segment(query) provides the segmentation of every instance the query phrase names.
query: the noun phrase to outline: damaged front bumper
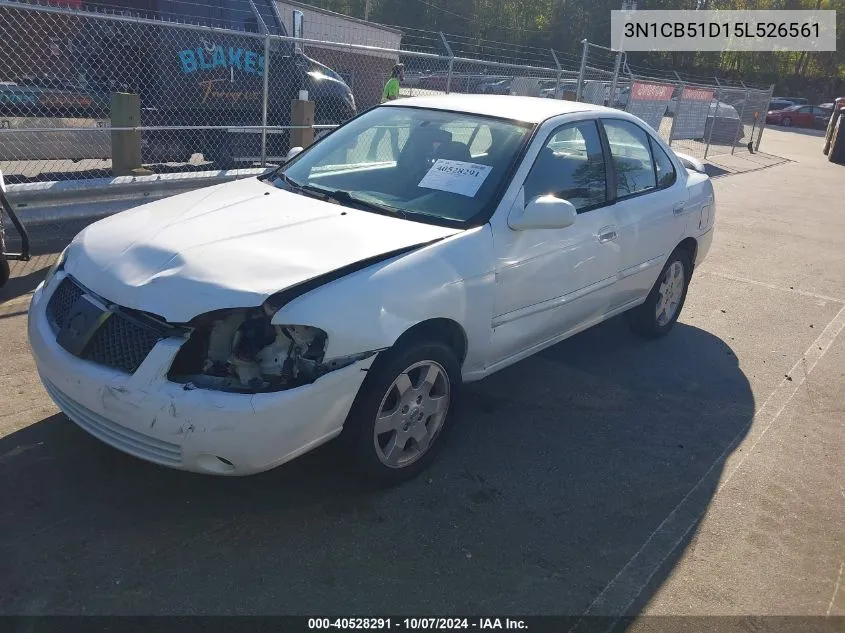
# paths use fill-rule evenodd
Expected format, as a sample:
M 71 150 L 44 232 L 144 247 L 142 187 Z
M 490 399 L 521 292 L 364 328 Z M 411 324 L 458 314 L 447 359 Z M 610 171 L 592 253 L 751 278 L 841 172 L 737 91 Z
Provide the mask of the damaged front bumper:
M 105 443 L 144 460 L 179 469 L 209 474 L 246 475 L 271 469 L 304 453 L 338 435 L 375 355 L 324 375 L 311 384 L 279 392 L 251 394 L 231 393 L 186 388 L 167 379 L 167 372 L 185 339 L 167 338 L 159 341 L 134 373 L 128 374 L 71 355 L 57 343 L 45 311 L 47 300 L 59 281 L 55 279 L 36 291 L 30 306 L 28 333 L 31 347 L 42 382 L 57 406 L 75 423 Z

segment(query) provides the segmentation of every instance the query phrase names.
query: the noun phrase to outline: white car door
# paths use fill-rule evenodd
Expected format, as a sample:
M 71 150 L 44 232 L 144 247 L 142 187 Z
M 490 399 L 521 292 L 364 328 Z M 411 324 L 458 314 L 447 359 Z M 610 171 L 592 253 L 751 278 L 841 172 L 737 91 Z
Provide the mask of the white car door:
M 609 166 L 616 188 L 610 192 L 616 199 L 613 206 L 619 233 L 620 262 L 619 277 L 615 291 L 614 308 L 637 302 L 648 294 L 669 255 L 681 240 L 686 222 L 688 193 L 685 179 L 677 171 L 672 161 L 657 141 L 641 127 L 632 121 L 608 118 L 602 120 L 611 157 Z
M 534 160 L 511 209 L 502 209 L 492 218 L 496 282 L 490 358 L 490 367 L 502 366 L 525 356 L 576 329 L 598 321 L 608 310 L 619 263 L 619 253 L 613 208 L 608 203 L 605 159 L 599 130 L 595 118 L 562 125 L 535 141 L 542 145 Z M 571 202 L 578 211 L 576 222 L 567 228 L 512 230 L 507 223 L 508 213 L 520 212 L 526 203 L 537 197 L 552 194 Z M 518 170 L 514 184 L 526 171 Z

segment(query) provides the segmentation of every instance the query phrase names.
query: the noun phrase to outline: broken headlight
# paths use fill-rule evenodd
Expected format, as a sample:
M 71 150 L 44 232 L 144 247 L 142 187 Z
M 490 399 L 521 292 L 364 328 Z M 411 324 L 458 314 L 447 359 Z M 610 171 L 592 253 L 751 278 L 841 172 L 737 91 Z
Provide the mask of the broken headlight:
M 272 325 L 269 312 L 263 308 L 222 311 L 201 316 L 192 323 L 194 329 L 174 360 L 167 378 L 190 387 L 245 393 L 255 393 L 279 391 L 311 383 L 324 374 L 372 354 L 367 354 L 324 362 L 327 336 L 323 330 L 305 325 Z
M 58 271 L 62 269 L 66 260 L 68 249 L 70 247 L 66 247 L 60 254 L 57 259 L 54 263 L 49 269 L 47 274 L 44 279 L 43 283 L 43 287 L 46 287 L 50 282 Z

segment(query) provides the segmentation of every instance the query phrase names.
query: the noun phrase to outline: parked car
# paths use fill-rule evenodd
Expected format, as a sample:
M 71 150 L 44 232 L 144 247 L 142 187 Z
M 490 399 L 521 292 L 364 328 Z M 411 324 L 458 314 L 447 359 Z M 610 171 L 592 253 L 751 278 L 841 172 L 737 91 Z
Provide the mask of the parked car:
M 804 98 L 790 97 L 773 97 L 773 100 L 778 101 L 786 101 L 790 102 L 794 105 L 808 105 L 809 103 L 808 99 Z
M 617 86 L 615 98 L 608 105 L 611 107 L 622 109 L 626 108 L 630 97 L 631 89 L 631 85 L 627 85 L 623 86 Z
M 33 295 L 27 325 L 32 352 L 46 391 L 72 421 L 107 444 L 153 463 L 201 473 L 239 475 L 270 469 L 335 438 L 362 471 L 387 482 L 410 478 L 427 465 L 442 445 L 460 383 L 480 379 L 602 321 L 623 313 L 635 332 L 651 339 L 669 334 L 681 312 L 690 280 L 710 248 L 714 222 L 714 188 L 698 162 L 677 155 L 636 116 L 587 104 L 516 96 L 453 95 L 402 99 L 369 110 L 305 150 L 274 172 L 153 202 L 94 223 L 77 235 Z M 364 165 L 369 136 L 377 127 L 404 139 L 392 160 Z
M 766 116 L 766 124 L 781 125 L 788 127 L 793 126 L 807 128 L 825 128 L 832 111 L 818 106 L 799 106 L 795 105 L 781 110 L 773 111 L 769 111 Z
M 745 134 L 745 127 L 736 108 L 724 102 L 713 100 L 710 104 L 708 117 L 705 124 L 705 134 L 703 140 L 709 139 L 711 143 L 726 145 L 737 143 L 743 139 Z
M 560 84 L 553 88 L 547 88 L 542 90 L 540 96 L 544 98 L 550 98 L 574 101 L 577 93 L 577 81 L 562 81 Z
M 485 94 L 494 94 L 505 95 L 510 94 L 513 77 L 507 77 L 484 83 L 478 86 L 478 92 Z
M 445 91 L 446 89 L 448 78 L 448 73 L 444 71 L 438 71 L 425 76 L 421 77 L 417 83 L 417 87 L 421 89 L 430 90 Z
M 769 102 L 768 110 L 769 112 L 781 110 L 792 107 L 795 105 L 792 101 L 774 99 Z
M 224 31 L 183 29 L 146 23 L 92 21 L 81 17 L 67 22 L 74 27 L 65 37 L 74 62 L 72 78 L 57 74 L 66 58 L 40 55 L 35 39 L 22 39 L 19 45 L 33 47 L 31 59 L 44 58 L 44 71 L 34 78 L 17 80 L 18 85 L 0 90 L 0 114 L 5 117 L 60 116 L 71 115 L 108 123 L 111 92 L 119 88 L 140 94 L 142 126 L 206 127 L 190 131 L 146 131 L 141 135 L 145 162 L 182 162 L 199 152 L 222 167 L 232 167 L 238 158 L 259 156 L 260 135 L 227 130 L 261 122 L 264 66 L 269 63 L 268 122 L 272 125 L 290 124 L 290 102 L 304 89 L 315 104 L 316 124 L 342 123 L 357 112 L 351 89 L 335 71 L 307 56 L 291 43 L 274 43 L 266 63 L 262 40 L 243 37 Z M 200 3 L 153 0 L 145 1 L 144 17 L 255 32 L 260 18 L 272 34 L 287 35 L 273 0 L 227 0 L 224 12 L 222 0 Z M 288 149 L 287 133 L 268 135 L 270 155 L 284 155 Z M 139 12 L 136 0 L 108 0 L 110 9 Z M 16 143 L 19 156 L 5 160 L 26 160 L 27 142 Z M 40 84 L 45 77 L 61 85 Z M 108 136 L 99 134 L 109 152 Z M 69 158 L 106 158 L 100 155 Z M 214 19 L 215 15 L 230 16 L 225 20 Z M 76 148 L 89 146 L 81 141 Z

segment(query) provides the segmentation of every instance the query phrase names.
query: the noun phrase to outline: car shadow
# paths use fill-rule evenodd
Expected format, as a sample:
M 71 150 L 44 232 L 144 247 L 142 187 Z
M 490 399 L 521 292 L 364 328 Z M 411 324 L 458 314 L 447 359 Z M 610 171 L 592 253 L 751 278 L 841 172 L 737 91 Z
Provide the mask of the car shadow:
M 665 339 L 647 342 L 633 337 L 616 318 L 466 388 L 453 412 L 451 436 L 438 460 L 416 480 L 382 490 L 350 477 L 331 444 L 268 473 L 246 478 L 215 478 L 168 470 L 126 456 L 92 438 L 59 414 L 0 438 L 0 496 L 4 500 L 0 530 L 0 613 L 293 614 L 582 614 L 690 490 L 697 485 L 692 517 L 702 514 L 716 490 L 720 468 L 719 457 L 747 429 L 754 412 L 754 397 L 734 354 L 726 342 L 696 327 L 681 324 Z M 696 533 L 693 528 L 630 606 L 636 612 L 668 575 L 677 556 Z
M 0 307 L 5 302 L 24 295 L 33 292 L 46 276 L 50 265 L 44 265 L 24 274 L 15 274 L 18 272 L 13 270 L 13 275 L 8 281 L 0 290 Z

